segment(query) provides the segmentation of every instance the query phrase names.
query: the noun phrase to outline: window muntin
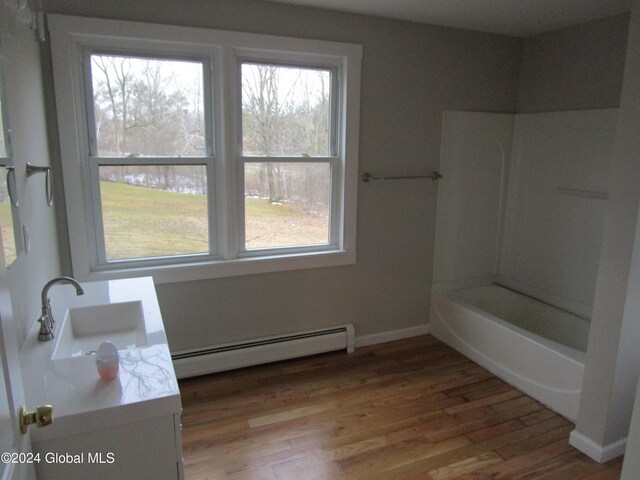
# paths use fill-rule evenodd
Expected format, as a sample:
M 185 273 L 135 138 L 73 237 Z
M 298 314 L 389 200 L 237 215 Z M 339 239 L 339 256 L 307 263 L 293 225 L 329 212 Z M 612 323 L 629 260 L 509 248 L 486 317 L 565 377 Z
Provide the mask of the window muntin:
M 92 53 L 90 57 L 91 67 L 92 113 L 95 136 L 95 152 L 97 156 L 127 156 L 178 157 L 206 155 L 205 136 L 205 108 L 203 62 L 169 58 L 139 57 L 123 55 Z
M 284 247 L 296 247 L 320 245 L 328 245 L 330 241 L 331 185 L 331 164 L 327 162 L 247 162 L 244 166 L 244 208 L 245 246 L 247 250 L 251 250 Z
M 241 73 L 242 156 L 288 157 L 327 157 L 331 155 L 332 126 L 334 113 L 332 110 L 333 70 L 319 67 L 314 68 L 250 62 L 241 62 Z
M 108 262 L 122 260 L 200 254 L 208 254 L 209 248 L 207 177 L 205 165 L 111 165 L 99 167 L 101 207 L 101 214 L 106 258 Z

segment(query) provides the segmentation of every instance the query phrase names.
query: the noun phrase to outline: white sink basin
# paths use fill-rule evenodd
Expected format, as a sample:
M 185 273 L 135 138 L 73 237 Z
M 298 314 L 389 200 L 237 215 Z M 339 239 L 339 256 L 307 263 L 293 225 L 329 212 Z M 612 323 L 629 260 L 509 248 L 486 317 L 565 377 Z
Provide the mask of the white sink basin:
M 147 338 L 141 301 L 125 302 L 73 308 L 68 309 L 63 321 L 58 320 L 54 331 L 56 343 L 52 355 L 52 359 L 59 359 L 75 357 L 89 354 L 95 352 L 100 344 L 105 341 L 109 341 L 115 344 L 119 351 L 147 345 Z

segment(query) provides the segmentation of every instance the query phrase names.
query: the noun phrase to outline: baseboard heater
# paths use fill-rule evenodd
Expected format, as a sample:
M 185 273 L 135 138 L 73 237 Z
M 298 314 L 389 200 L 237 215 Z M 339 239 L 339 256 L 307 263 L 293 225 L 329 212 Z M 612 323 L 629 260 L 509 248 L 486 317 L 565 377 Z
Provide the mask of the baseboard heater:
M 355 345 L 355 332 L 352 323 L 340 326 L 293 333 L 284 335 L 265 337 L 250 340 L 179 352 L 172 354 L 173 364 L 178 378 L 185 378 L 272 362 L 339 350 L 345 349 L 350 353 L 354 351 Z

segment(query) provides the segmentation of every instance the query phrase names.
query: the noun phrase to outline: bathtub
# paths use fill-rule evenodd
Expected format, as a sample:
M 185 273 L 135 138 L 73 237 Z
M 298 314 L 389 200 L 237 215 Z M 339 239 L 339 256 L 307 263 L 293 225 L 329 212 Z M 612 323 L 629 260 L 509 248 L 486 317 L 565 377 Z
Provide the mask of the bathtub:
M 452 291 L 432 293 L 430 312 L 430 330 L 433 335 L 501 378 L 572 421 L 577 419 L 590 321 L 497 285 Z

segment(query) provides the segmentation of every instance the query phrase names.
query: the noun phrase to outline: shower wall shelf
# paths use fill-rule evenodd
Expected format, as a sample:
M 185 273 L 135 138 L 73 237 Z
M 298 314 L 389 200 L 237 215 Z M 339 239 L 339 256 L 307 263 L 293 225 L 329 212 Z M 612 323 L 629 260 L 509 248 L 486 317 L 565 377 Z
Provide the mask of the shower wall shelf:
M 40 173 L 45 173 L 45 188 L 47 205 L 52 207 L 53 199 L 53 184 L 52 171 L 50 166 L 37 166 L 27 162 L 26 169 L 27 177 Z
M 608 199 L 608 193 L 606 192 L 577 189 L 565 187 L 558 187 L 558 192 L 563 194 L 575 196 L 579 197 L 600 200 L 604 200 Z

